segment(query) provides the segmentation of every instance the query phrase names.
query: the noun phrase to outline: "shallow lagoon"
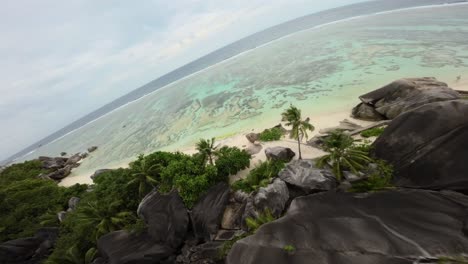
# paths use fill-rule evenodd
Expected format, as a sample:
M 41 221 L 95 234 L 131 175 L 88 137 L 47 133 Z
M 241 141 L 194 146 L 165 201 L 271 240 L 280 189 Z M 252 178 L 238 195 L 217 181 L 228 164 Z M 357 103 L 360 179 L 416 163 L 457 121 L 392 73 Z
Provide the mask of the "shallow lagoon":
M 98 168 L 112 167 L 127 162 L 140 153 L 148 153 L 159 149 L 177 150 L 192 144 L 200 138 L 221 137 L 235 133 L 248 131 L 253 128 L 267 127 L 279 121 L 280 112 L 291 103 L 300 107 L 313 120 L 314 116 L 350 108 L 357 103 L 358 95 L 377 88 L 391 81 L 403 77 L 433 76 L 453 84 L 458 76 L 468 80 L 468 4 L 452 6 L 413 9 L 363 17 L 304 31 L 291 35 L 235 57 L 170 85 L 125 106 L 89 124 L 50 144 L 43 146 L 23 159 L 29 159 L 42 155 L 58 155 L 62 150 L 71 153 L 80 152 L 93 145 L 99 146 L 99 150 L 89 157 L 74 173 L 90 173 Z

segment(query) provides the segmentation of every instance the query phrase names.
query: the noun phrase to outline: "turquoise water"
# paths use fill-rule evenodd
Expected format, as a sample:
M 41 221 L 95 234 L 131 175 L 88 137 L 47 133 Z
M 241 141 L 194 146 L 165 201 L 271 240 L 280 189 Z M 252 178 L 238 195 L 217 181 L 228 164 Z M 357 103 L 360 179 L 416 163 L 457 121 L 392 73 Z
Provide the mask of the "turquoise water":
M 92 145 L 99 145 L 99 150 L 89 157 L 76 172 L 91 172 L 99 168 L 111 167 L 129 160 L 141 153 L 148 153 L 159 149 L 174 150 L 192 144 L 200 138 L 215 137 L 267 126 L 279 119 L 280 113 L 291 103 L 297 105 L 313 117 L 338 109 L 349 109 L 358 102 L 357 96 L 399 78 L 408 77 L 433 76 L 447 82 L 454 82 L 457 76 L 468 79 L 468 4 L 448 7 L 414 9 L 364 17 L 297 33 L 240 55 L 168 86 L 109 114 L 48 145 L 44 146 L 24 159 L 29 159 L 41 155 L 58 155 L 62 150 L 69 153 L 80 152 Z

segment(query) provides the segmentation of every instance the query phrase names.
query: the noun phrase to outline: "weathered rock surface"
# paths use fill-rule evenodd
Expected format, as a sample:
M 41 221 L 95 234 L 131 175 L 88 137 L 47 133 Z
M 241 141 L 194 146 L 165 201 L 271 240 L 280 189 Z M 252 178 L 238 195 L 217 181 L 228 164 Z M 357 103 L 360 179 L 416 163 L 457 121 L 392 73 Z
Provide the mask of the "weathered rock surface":
M 261 187 L 255 196 L 253 201 L 255 208 L 257 212 L 264 212 L 268 208 L 274 216 L 279 217 L 282 213 L 289 198 L 289 193 L 288 188 L 284 181 L 277 178 L 270 184 L 266 187 Z
M 161 243 L 173 248 L 179 247 L 183 242 L 187 233 L 189 218 L 186 208 L 182 200 L 176 191 L 172 191 L 171 193 L 164 195 L 159 193 L 155 190 L 154 190 L 145 196 L 139 205 L 137 213 L 146 223 L 148 227 L 148 233 L 154 242 Z
M 468 191 L 468 179 L 466 159 L 468 155 L 468 100 L 456 100 L 429 104 L 401 115 L 392 121 L 381 136 L 375 141 L 373 154 L 377 157 L 388 161 L 394 166 L 395 174 L 395 184 L 399 186 L 429 189 L 446 189 Z
M 373 108 L 386 119 L 393 119 L 402 113 L 406 112 L 428 103 L 460 99 L 459 93 L 448 87 L 446 83 L 440 82 L 433 78 L 425 77 L 427 78 L 408 78 L 395 81 L 381 88 L 364 95 L 360 96 L 362 103 L 353 110 L 354 117 L 359 118 L 375 120 L 371 118 L 375 115 L 369 107 Z
M 66 161 L 65 166 L 70 165 L 70 166 L 75 167 L 79 166 L 79 162 L 82 158 L 82 157 L 81 153 L 77 153 L 72 156 Z
M 151 236 L 146 233 L 140 234 L 133 234 L 122 230 L 109 233 L 100 238 L 97 243 L 99 253 L 107 260 L 107 263 L 116 264 L 149 264 L 158 263 L 172 255 L 175 251 L 174 249 L 163 244 L 156 243 L 152 240 Z
M 272 160 L 279 160 L 283 161 L 288 162 L 295 156 L 295 154 L 290 148 L 280 147 L 270 147 L 272 148 L 267 148 L 266 147 L 265 152 L 267 159 Z
M 37 231 L 34 237 L 23 238 L 7 241 L 1 244 L 0 245 L 0 263 L 11 264 L 35 264 L 41 263 L 44 258 L 50 253 L 57 238 L 58 234 L 58 228 L 42 228 Z
M 71 197 L 68 202 L 68 209 L 72 211 L 75 210 L 79 202 L 80 202 L 80 198 L 78 197 Z
M 246 135 L 247 140 L 252 143 L 253 143 L 259 140 L 259 134 L 257 133 L 250 133 Z
M 228 203 L 230 191 L 229 184 L 222 182 L 210 188 L 206 194 L 196 203 L 191 212 L 191 217 L 194 234 L 196 238 L 206 241 L 211 241 L 218 231 L 220 226 L 224 211 Z
M 387 118 L 375 110 L 373 106 L 363 103 L 361 103 L 352 109 L 352 116 L 363 120 L 372 121 L 377 121 L 384 120 Z
M 264 225 L 253 235 L 239 241 L 234 245 L 227 258 L 227 264 L 298 263 L 333 264 L 376 264 L 413 263 L 420 258 L 428 258 L 442 256 L 459 256 L 468 252 L 467 222 L 468 197 L 461 194 L 450 192 L 437 192 L 418 190 L 400 190 L 374 193 L 365 196 L 346 193 L 325 192 L 295 199 L 285 216 L 273 222 Z M 293 245 L 295 252 L 290 254 L 283 249 L 287 245 Z
M 70 165 L 68 165 L 64 167 L 50 173 L 43 176 L 43 177 L 48 178 L 55 180 L 60 180 L 66 177 L 70 174 L 73 167 Z
M 288 184 L 301 190 L 306 194 L 322 191 L 326 191 L 334 189 L 337 185 L 337 181 L 332 172 L 326 169 L 320 169 L 315 166 L 315 162 L 311 160 L 294 160 L 286 165 L 286 166 L 279 174 L 279 178 Z
M 263 148 L 261 144 L 253 144 L 249 146 L 244 150 L 246 150 L 248 154 L 253 155 L 260 153 L 260 152 L 262 149 Z
M 188 249 L 182 254 L 177 257 L 176 263 L 199 264 L 209 264 L 224 263 L 219 257 L 219 253 L 223 246 L 223 242 L 209 242 L 196 246 L 192 247 Z
M 324 129 L 322 129 L 318 132 L 322 134 L 327 134 L 337 130 L 340 131 L 353 131 L 358 129 L 362 129 L 363 127 L 348 120 L 349 119 L 344 119 L 342 122 L 341 120 L 338 126 Z
M 44 169 L 59 169 L 64 167 L 66 162 L 67 162 L 68 158 L 62 157 L 48 157 L 42 156 L 38 158 L 41 162 Z
M 99 148 L 96 146 L 92 146 L 87 149 L 87 150 L 89 153 L 93 152 Z

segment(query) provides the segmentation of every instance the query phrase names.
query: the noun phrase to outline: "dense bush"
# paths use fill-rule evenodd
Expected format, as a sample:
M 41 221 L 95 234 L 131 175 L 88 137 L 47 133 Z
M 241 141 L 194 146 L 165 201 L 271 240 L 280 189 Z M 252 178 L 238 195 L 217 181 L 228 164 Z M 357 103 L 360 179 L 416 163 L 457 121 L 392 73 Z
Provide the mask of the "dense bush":
M 380 160 L 374 161 L 376 165 L 376 169 L 367 173 L 371 173 L 366 180 L 352 184 L 352 187 L 350 191 L 359 193 L 366 192 L 372 192 L 381 190 L 391 188 L 393 187 L 392 183 L 393 173 L 393 167 L 384 161 Z
M 264 131 L 259 134 L 259 137 L 260 141 L 275 141 L 280 140 L 283 135 L 283 134 L 280 128 L 275 127 L 273 128 L 264 130 Z
M 27 179 L 34 179 L 42 173 L 47 174 L 49 171 L 42 168 L 42 163 L 38 160 L 34 160 L 32 161 L 27 161 L 23 163 L 14 164 L 6 168 L 0 174 L 0 186 L 4 186 L 12 182 L 15 182 Z
M 250 163 L 251 155 L 244 150 L 240 150 L 239 148 L 235 147 L 227 147 L 225 146 L 220 149 L 217 152 L 218 159 L 216 161 L 216 165 L 218 176 L 219 181 L 225 180 L 229 175 L 233 175 L 240 171 L 249 167 Z
M 254 168 L 245 179 L 242 179 L 232 184 L 232 188 L 235 190 L 241 190 L 247 193 L 254 192 L 252 191 L 257 191 L 260 187 L 264 187 L 268 185 L 272 178 L 276 177 L 279 173 L 284 167 L 284 163 L 280 161 L 267 161 L 261 163 Z
M 375 127 L 377 128 L 372 128 L 364 131 L 360 133 L 361 136 L 365 138 L 373 137 L 377 137 L 381 135 L 384 132 L 385 128 L 383 127 Z

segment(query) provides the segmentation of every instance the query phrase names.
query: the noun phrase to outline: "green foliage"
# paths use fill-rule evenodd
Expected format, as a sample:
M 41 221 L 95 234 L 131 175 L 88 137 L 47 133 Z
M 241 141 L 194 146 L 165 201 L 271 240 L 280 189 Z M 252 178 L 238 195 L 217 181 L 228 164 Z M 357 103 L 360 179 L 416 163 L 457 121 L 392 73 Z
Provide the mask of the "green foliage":
M 276 128 L 267 129 L 260 133 L 259 136 L 260 141 L 265 141 L 263 142 L 272 141 L 276 141 L 280 140 L 283 135 L 283 133 L 280 128 L 274 127 Z
M 278 161 L 265 161 L 267 162 L 262 162 L 253 169 L 246 178 L 233 183 L 231 187 L 235 190 L 241 190 L 247 193 L 254 192 L 252 191 L 257 191 L 260 187 L 264 187 L 268 185 L 272 178 L 276 177 L 279 173 L 284 167 L 284 162 Z
M 330 153 L 322 157 L 317 160 L 317 166 L 322 168 L 326 166 L 330 166 L 338 181 L 342 181 L 343 170 L 349 170 L 354 173 L 357 174 L 372 160 L 367 153 L 355 147 L 353 138 L 350 136 L 339 131 L 335 131 L 327 138 L 325 140 L 324 149 Z
M 283 120 L 287 121 L 286 126 L 293 126 L 290 135 L 291 139 L 296 139 L 298 142 L 299 159 L 302 159 L 301 148 L 300 142 L 303 138 L 308 139 L 307 131 L 312 131 L 315 129 L 313 125 L 309 123 L 309 119 L 303 120 L 301 116 L 301 110 L 292 105 L 282 113 Z
M 468 264 L 468 258 L 467 256 L 463 256 L 451 257 L 448 256 L 444 257 L 439 257 L 437 261 L 437 263 L 442 264 Z
M 49 170 L 43 169 L 42 164 L 39 160 L 34 160 L 32 161 L 27 161 L 22 163 L 14 164 L 6 168 L 0 174 L 0 186 L 4 187 L 8 184 L 19 181 L 27 179 L 36 179 L 39 174 L 44 173 L 49 173 Z
M 216 147 L 214 146 L 215 142 L 215 138 L 211 138 L 213 139 L 200 139 L 198 143 L 196 145 L 196 149 L 199 151 L 200 155 L 204 158 L 202 158 L 205 164 L 207 159 L 211 165 L 213 165 L 213 157 L 216 151 Z
M 199 199 L 209 188 L 215 184 L 214 180 L 217 176 L 217 172 L 214 166 L 208 165 L 203 173 L 203 174 L 194 175 L 186 174 L 181 174 L 177 175 L 175 179 L 174 186 L 178 191 L 185 204 L 188 208 L 192 208 Z
M 283 248 L 284 251 L 289 254 L 293 254 L 296 250 L 296 248 L 292 245 L 288 245 L 290 244 L 286 245 Z
M 248 228 L 250 232 L 255 233 L 258 229 L 261 226 L 265 224 L 273 221 L 277 219 L 272 215 L 271 211 L 267 208 L 268 209 L 265 209 L 263 213 L 261 213 L 255 218 L 249 217 L 246 219 L 246 223 Z
M 361 136 L 365 138 L 373 137 L 377 137 L 381 135 L 384 132 L 385 128 L 383 127 L 376 127 L 364 131 L 360 133 Z
M 216 161 L 216 165 L 218 176 L 218 181 L 222 181 L 227 180 L 229 175 L 233 175 L 240 171 L 249 167 L 250 163 L 251 155 L 244 150 L 240 150 L 239 148 L 235 147 L 229 147 L 225 146 L 220 149 L 217 152 L 218 159 Z
M 238 241 L 252 234 L 250 233 L 245 233 L 241 235 L 239 235 L 230 240 L 228 240 L 223 243 L 223 247 L 221 249 L 219 253 L 219 257 L 218 257 L 220 260 L 227 256 L 233 245 Z
M 378 160 L 373 162 L 377 163 L 377 167 L 375 171 L 371 172 L 369 176 L 366 180 L 352 184 L 352 187 L 350 191 L 359 193 L 366 192 L 373 192 L 386 189 L 393 188 L 393 186 L 391 182 L 393 177 L 393 170 L 392 166 L 385 162 L 386 161 Z
M 130 168 L 133 179 L 127 185 L 134 185 L 138 186 L 138 192 L 140 199 L 142 198 L 152 190 L 158 182 L 159 175 L 162 167 L 159 163 L 152 164 L 149 159 L 145 159 L 144 155 L 140 155 L 137 161 L 130 163 Z

